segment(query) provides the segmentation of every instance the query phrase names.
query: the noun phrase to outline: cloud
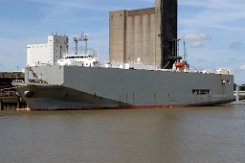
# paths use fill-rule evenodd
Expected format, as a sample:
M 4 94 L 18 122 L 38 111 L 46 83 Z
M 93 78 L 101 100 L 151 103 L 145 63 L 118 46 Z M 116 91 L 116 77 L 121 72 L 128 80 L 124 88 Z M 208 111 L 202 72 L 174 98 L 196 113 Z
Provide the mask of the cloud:
M 241 70 L 245 71 L 245 65 L 243 65 L 240 67 L 240 71 Z
M 74 10 L 84 10 L 96 12 L 108 12 L 111 10 L 115 10 L 128 9 L 132 7 L 132 1 L 128 0 L 121 1 L 117 1 L 107 0 L 108 1 L 95 0 L 91 1 L 91 0 L 49 0 L 25 0 L 23 1 L 30 2 L 35 4 L 39 4 L 44 5 L 51 7 L 50 6 L 58 8 L 68 8 Z M 133 5 L 138 4 L 144 7 L 144 6 L 153 7 L 154 3 L 154 0 L 138 0 L 134 2 Z M 149 6 L 149 4 L 152 4 L 152 6 Z
M 97 3 L 97 5 L 92 1 L 79 1 L 75 0 L 71 1 L 61 0 L 26 0 L 24 1 L 38 4 L 41 4 L 49 6 L 56 6 L 58 8 L 62 7 L 63 8 L 81 9 L 86 10 L 92 10 L 101 11 L 105 11 L 109 8 L 108 7 L 100 3 Z
M 200 41 L 194 41 L 193 43 L 192 41 L 191 47 L 194 48 L 200 48 L 204 46 L 204 44 Z
M 183 37 L 184 40 L 192 42 L 191 43 L 191 47 L 194 48 L 199 48 L 204 46 L 204 43 L 203 42 L 210 39 L 210 36 L 209 38 L 208 34 L 203 33 L 199 33 L 195 34 L 196 33 L 192 33 L 188 34 L 185 34 Z
M 206 62 L 207 62 L 207 59 L 201 58 L 197 58 L 196 61 L 200 63 L 201 61 L 201 63 Z
M 1 51 L 0 58 L 1 63 L 0 70 L 3 70 L 14 69 L 18 66 L 20 67 L 24 67 L 26 60 L 26 40 L 22 39 L 4 39 L 0 38 L 0 47 Z
M 187 0 L 189 1 L 183 0 L 179 0 L 179 4 L 185 8 L 189 7 L 192 11 L 196 11 L 194 15 L 190 10 L 189 14 L 182 17 L 183 19 L 180 20 L 180 24 L 186 26 L 186 27 L 197 28 L 210 28 L 224 29 L 234 31 L 245 31 L 244 27 L 245 9 L 244 11 L 245 1 L 243 0 L 235 0 L 237 1 L 231 0 Z M 186 11 L 185 9 L 185 13 L 187 13 Z M 236 25 L 239 24 L 238 26 Z
M 229 58 L 229 61 L 234 63 L 235 62 L 239 61 L 239 59 L 237 58 Z
M 240 42 L 232 42 L 230 46 L 230 49 L 239 49 L 242 45 L 242 43 Z
M 196 34 L 186 34 L 184 37 L 185 40 L 192 41 L 199 41 L 208 40 L 209 38 L 208 34 L 203 33 L 200 33 Z

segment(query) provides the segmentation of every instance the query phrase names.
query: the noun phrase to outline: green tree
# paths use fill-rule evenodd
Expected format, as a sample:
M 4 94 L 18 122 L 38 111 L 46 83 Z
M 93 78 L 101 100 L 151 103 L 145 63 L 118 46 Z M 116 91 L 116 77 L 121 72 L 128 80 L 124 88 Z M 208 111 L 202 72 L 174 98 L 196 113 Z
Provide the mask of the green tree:
M 240 91 L 245 91 L 245 84 L 242 84 L 240 87 Z

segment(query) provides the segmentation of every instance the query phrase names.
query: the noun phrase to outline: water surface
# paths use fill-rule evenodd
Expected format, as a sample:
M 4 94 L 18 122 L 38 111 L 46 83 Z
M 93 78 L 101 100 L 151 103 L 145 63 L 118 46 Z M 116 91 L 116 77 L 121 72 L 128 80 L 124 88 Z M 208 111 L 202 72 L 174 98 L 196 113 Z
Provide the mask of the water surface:
M 98 163 L 201 163 L 235 163 L 244 162 L 245 158 L 245 105 L 222 105 L 224 106 L 183 108 L 173 109 L 145 109 L 123 110 L 96 110 L 74 111 L 44 111 L 24 113 L 14 112 L 0 112 L 0 163 L 15 163 L 19 162 L 28 163 Z

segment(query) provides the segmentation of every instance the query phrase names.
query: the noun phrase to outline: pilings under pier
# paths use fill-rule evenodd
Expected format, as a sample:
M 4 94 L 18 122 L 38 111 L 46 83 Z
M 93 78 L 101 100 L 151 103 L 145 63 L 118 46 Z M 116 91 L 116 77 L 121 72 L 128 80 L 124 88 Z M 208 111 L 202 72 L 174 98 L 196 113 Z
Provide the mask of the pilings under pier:
M 10 96 L 12 97 L 8 96 L 10 97 L 0 97 L 0 111 L 12 110 L 16 110 L 18 108 L 22 108 L 26 107 L 26 103 L 25 102 L 20 100 L 19 97 L 15 96 Z
M 0 72 L 0 111 L 3 110 L 16 110 L 17 108 L 21 108 L 26 106 L 25 102 L 20 99 L 21 98 L 16 95 L 16 91 L 15 88 L 11 85 L 12 81 L 17 79 L 20 80 L 24 80 L 24 73 L 21 71 L 18 71 L 14 72 Z

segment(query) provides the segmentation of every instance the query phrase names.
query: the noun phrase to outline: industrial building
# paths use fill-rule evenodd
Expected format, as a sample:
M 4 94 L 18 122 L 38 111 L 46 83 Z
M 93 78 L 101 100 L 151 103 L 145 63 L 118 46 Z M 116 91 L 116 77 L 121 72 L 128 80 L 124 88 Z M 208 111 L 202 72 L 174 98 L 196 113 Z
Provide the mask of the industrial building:
M 68 36 L 65 35 L 63 36 L 55 34 L 51 34 L 53 35 L 48 36 L 48 41 L 47 43 L 39 44 L 31 44 L 27 45 L 27 66 L 47 65 L 52 65 L 56 64 L 57 60 L 62 58 L 67 54 L 68 50 Z
M 177 51 L 176 47 L 177 43 L 177 0 L 156 0 L 154 8 L 150 8 L 134 10 L 130 10 L 111 11 L 109 17 L 110 15 L 110 47 L 109 51 L 110 55 L 110 61 L 115 62 L 133 62 L 135 63 L 140 62 L 144 64 L 150 65 L 154 65 L 159 68 L 171 68 L 177 57 Z

